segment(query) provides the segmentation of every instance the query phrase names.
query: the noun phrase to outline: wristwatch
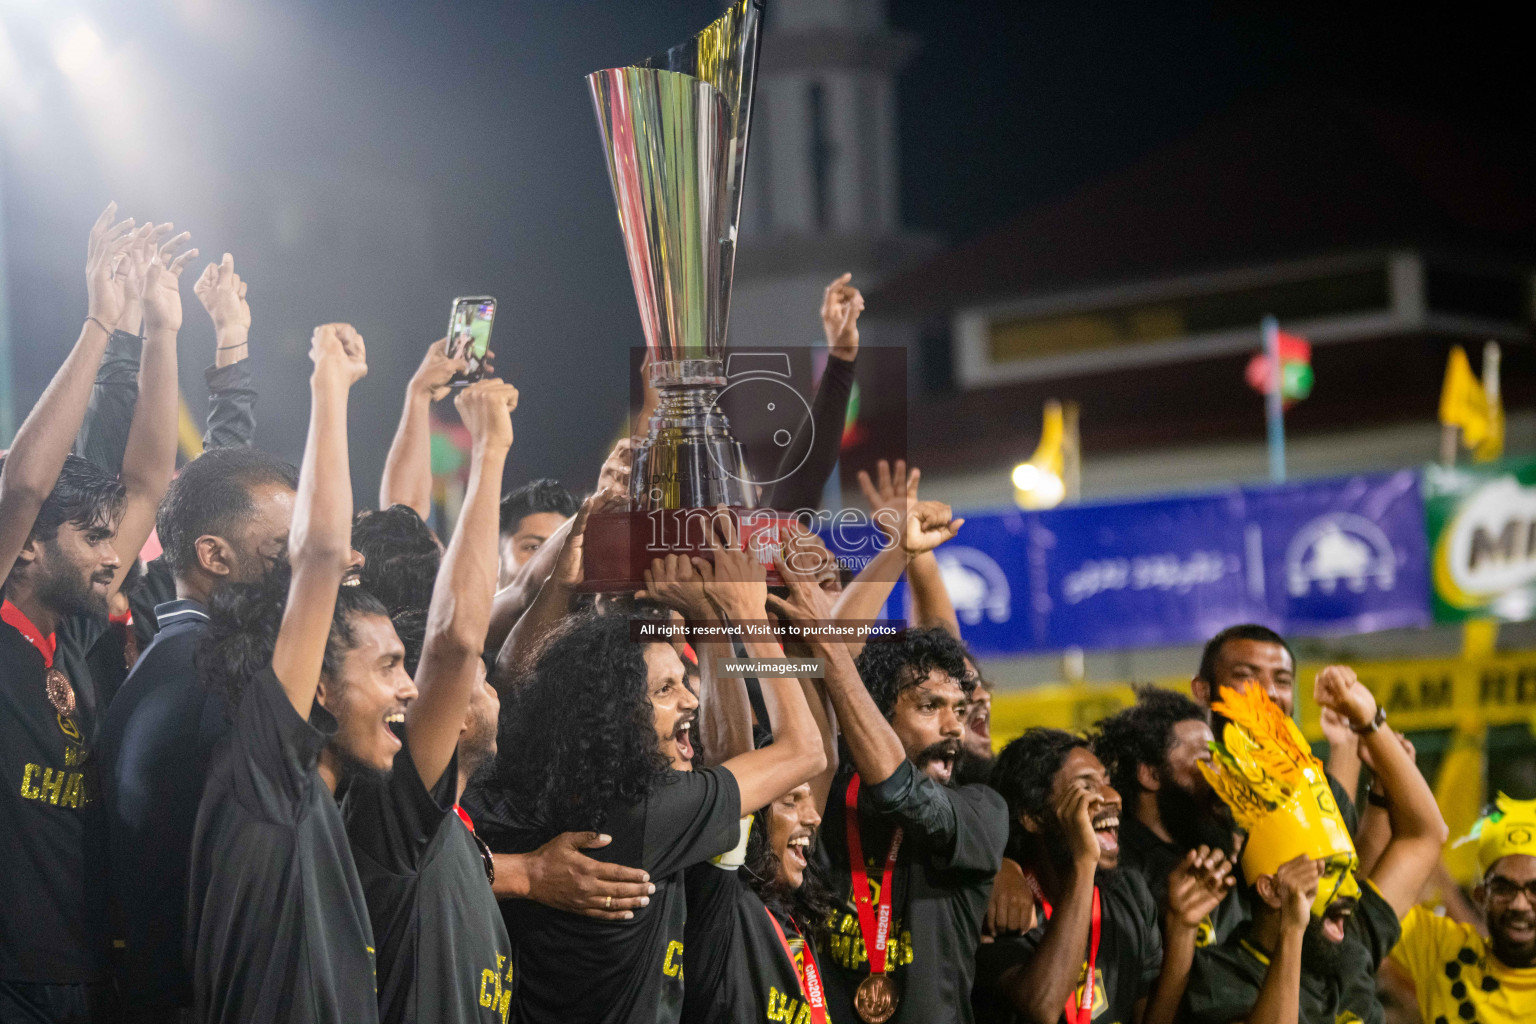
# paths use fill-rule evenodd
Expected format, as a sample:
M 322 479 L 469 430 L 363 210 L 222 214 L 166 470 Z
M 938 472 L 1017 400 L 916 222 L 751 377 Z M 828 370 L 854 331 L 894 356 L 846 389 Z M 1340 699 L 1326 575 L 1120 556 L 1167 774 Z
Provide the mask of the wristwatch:
M 1386 723 L 1386 712 L 1383 705 L 1378 704 L 1377 710 L 1371 721 L 1364 725 L 1355 725 L 1351 724 L 1350 728 L 1355 734 L 1363 736 L 1374 733 Z

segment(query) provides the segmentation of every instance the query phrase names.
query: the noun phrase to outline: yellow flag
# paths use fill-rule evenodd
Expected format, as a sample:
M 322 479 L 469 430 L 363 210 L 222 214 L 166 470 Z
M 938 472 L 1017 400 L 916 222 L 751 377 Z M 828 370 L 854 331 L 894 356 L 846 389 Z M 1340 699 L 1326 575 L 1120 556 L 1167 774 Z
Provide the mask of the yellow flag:
M 1475 844 L 1456 845 L 1457 841 L 1468 833 L 1481 814 L 1485 801 L 1485 758 L 1486 726 L 1478 716 L 1467 715 L 1458 723 L 1449 749 L 1443 758 L 1434 787 L 1435 795 L 1443 816 L 1449 828 L 1450 838 L 1444 849 L 1444 861 L 1453 878 L 1463 886 L 1476 882 L 1479 871 Z
M 1470 448 L 1476 448 L 1488 438 L 1492 424 L 1488 400 L 1481 384 L 1472 372 L 1466 353 L 1460 345 L 1451 350 L 1447 365 L 1439 408 L 1439 419 L 1442 424 L 1459 428 L 1465 445 Z

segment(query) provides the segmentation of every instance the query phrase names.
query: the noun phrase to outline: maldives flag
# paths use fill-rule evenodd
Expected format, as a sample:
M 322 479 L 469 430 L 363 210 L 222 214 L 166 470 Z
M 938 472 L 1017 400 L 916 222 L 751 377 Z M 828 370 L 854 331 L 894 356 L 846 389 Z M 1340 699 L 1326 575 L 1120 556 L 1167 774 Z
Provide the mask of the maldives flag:
M 1312 390 L 1314 380 L 1311 362 L 1311 344 L 1304 338 L 1278 330 L 1277 335 L 1280 369 L 1280 391 L 1283 399 L 1288 405 L 1306 399 Z M 1266 354 L 1262 351 L 1251 357 L 1244 376 L 1250 387 L 1262 394 L 1269 394 L 1275 387 L 1271 363 Z

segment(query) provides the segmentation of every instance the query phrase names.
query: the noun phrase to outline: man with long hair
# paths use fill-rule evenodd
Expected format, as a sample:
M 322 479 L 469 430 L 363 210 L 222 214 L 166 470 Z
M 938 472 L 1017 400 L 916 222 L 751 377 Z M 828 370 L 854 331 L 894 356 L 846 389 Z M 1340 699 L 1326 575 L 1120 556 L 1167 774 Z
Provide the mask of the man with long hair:
M 1168 901 L 1159 909 L 1138 873 L 1119 871 L 1121 799 L 1086 739 L 1062 730 L 1033 727 L 1007 745 L 997 758 L 992 784 L 1007 801 L 1012 827 L 1011 852 L 1032 876 L 1037 904 L 1034 926 L 1024 933 L 1001 936 L 978 952 L 977 1000 L 990 1019 L 1045 1024 L 1099 1017 L 1128 1024 L 1167 1024 L 1173 1020 L 1189 974 L 1198 924 L 1230 890 L 1229 864 L 1222 852 L 1204 846 L 1183 856 L 1166 880 Z
M 1232 817 L 1199 770 L 1199 763 L 1210 759 L 1208 747 L 1213 737 L 1205 710 L 1184 694 L 1149 686 L 1136 688 L 1136 703 L 1098 722 L 1091 740 L 1093 751 L 1108 771 L 1111 784 L 1126 803 L 1119 830 L 1119 867 L 1139 873 L 1158 907 L 1166 905 L 1169 875 L 1190 852 L 1202 848 L 1221 850 L 1229 859 L 1235 854 Z M 1233 890 L 1201 924 L 1196 938 L 1199 946 L 1223 940 L 1246 916 L 1240 892 Z
M 503 820 L 522 819 L 523 828 L 497 840 L 530 849 L 567 830 L 588 829 L 608 834 L 613 842 L 590 855 L 646 870 L 657 892 L 627 920 L 607 921 L 578 916 L 524 901 L 508 903 L 510 925 L 519 942 L 518 1015 L 523 1021 L 677 1022 L 684 993 L 685 871 L 732 849 L 741 841 L 741 820 L 823 770 L 826 756 L 797 679 L 770 679 L 763 687 L 782 710 L 773 745 L 734 756 L 718 767 L 695 769 L 692 732 L 700 704 L 688 688 L 682 661 L 668 643 L 631 639 L 631 621 L 623 615 L 585 615 L 570 619 L 545 640 L 530 677 L 511 686 L 505 705 L 497 774 L 489 795 Z M 763 620 L 767 593 L 763 568 L 741 550 L 729 525 L 712 552 L 722 615 L 732 623 Z M 763 644 L 753 656 L 781 656 L 777 644 Z
M 190 866 L 187 953 L 193 981 L 195 1018 L 202 1021 L 377 1022 L 373 931 L 335 793 L 357 776 L 388 772 L 402 744 L 390 727 L 417 693 L 403 666 L 403 649 L 382 604 L 360 587 L 341 587 L 351 560 L 350 533 L 352 506 L 346 427 L 347 393 L 368 372 L 363 339 L 346 323 L 317 327 L 312 337 L 311 414 L 290 533 L 291 578 L 283 595 L 281 576 L 256 585 L 233 585 L 214 595 L 209 633 L 198 656 L 206 682 L 224 690 L 233 716 L 230 734 L 213 759 L 197 818 Z
M 798 785 L 756 812 L 750 819 L 746 847 L 690 867 L 686 873 L 688 915 L 685 947 L 692 950 L 682 1018 L 685 1024 L 731 1024 L 736 1021 L 812 1021 L 825 1014 L 825 993 L 811 935 L 833 908 L 830 891 L 808 860 L 816 838 L 826 778 Z M 755 716 L 746 677 L 721 674 L 718 658 L 731 656 L 732 645 L 710 643 L 699 645 L 702 748 L 695 761 L 717 763 L 773 742 L 773 724 L 783 718 L 772 691 L 751 680 L 762 696 Z M 718 594 L 711 566 L 674 557 L 655 561 L 646 576 L 647 593 L 683 615 L 691 626 L 721 625 L 719 606 L 729 595 Z M 775 600 L 778 609 L 793 608 L 801 619 L 817 619 L 830 603 L 815 574 L 795 572 L 782 552 L 776 560 L 793 604 Z M 842 645 L 815 637 L 804 652 L 833 664 L 831 647 Z M 807 680 L 805 694 L 817 714 L 821 700 Z M 789 551 L 805 535 L 796 530 Z

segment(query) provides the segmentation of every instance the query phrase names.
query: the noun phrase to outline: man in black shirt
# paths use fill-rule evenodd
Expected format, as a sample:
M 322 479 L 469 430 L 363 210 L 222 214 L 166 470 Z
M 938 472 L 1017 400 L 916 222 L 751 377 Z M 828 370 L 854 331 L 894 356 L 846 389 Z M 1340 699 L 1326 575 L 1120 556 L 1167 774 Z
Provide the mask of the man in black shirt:
M 153 512 L 175 463 L 175 340 L 181 317 L 177 281 L 186 258 L 173 255 L 185 237 L 154 245 L 167 230 L 118 222 L 112 203 L 91 229 L 86 266 L 88 313 L 75 347 L 26 419 L 0 466 L 0 577 L 5 580 L 4 622 L 0 626 L 0 764 L 6 781 L 0 805 L 0 996 L 0 1019 L 70 1021 L 94 1019 L 110 1011 L 103 867 L 99 862 L 100 798 L 93 746 L 96 703 L 84 656 L 105 625 L 106 604 L 127 572 L 115 549 L 136 553 L 153 525 Z M 147 395 L 135 412 L 122 483 L 68 452 L 83 419 L 94 376 L 132 289 L 144 307 L 148 333 L 143 387 Z M 123 269 L 142 248 L 146 268 L 132 284 Z M 71 639 L 57 658 L 61 636 Z
M 580 502 L 556 480 L 546 478 L 533 481 L 508 493 L 501 499 L 499 515 L 500 540 L 498 586 L 505 586 L 511 582 L 519 568 L 576 512 Z
M 512 436 L 511 412 L 518 398 L 515 388 L 496 379 L 485 379 L 459 392 L 455 403 L 473 441 L 469 485 L 456 527 L 437 575 L 420 643 L 413 623 L 400 631 L 420 694 L 406 707 L 402 744 L 387 779 L 364 774 L 353 780 L 343 801 L 343 813 L 376 938 L 380 1016 L 385 1023 L 406 1022 L 508 1024 L 515 979 L 512 947 L 493 896 L 486 862 L 468 826 L 454 811 L 469 774 L 494 754 L 498 699 L 487 682 L 480 654 L 496 580 L 497 495 Z M 350 658 L 338 670 L 341 677 L 366 666 Z M 364 584 L 380 559 L 366 563 Z M 396 621 L 417 619 L 408 609 Z
M 1210 759 L 1208 745 L 1213 738 L 1206 711 L 1184 694 L 1153 687 L 1138 687 L 1135 704 L 1097 723 L 1092 741 L 1093 750 L 1108 771 L 1111 784 L 1127 804 L 1119 829 L 1120 868 L 1139 873 L 1158 907 L 1166 907 L 1169 875 L 1189 852 L 1204 847 L 1221 850 L 1230 859 L 1234 854 L 1234 827 L 1230 815 L 1197 767 Z M 1247 916 L 1241 894 L 1234 889 L 1200 926 L 1196 941 L 1200 947 L 1221 941 Z
M 1013 842 L 1018 859 L 1032 875 L 1037 895 L 1036 925 L 1026 933 L 1000 936 L 978 950 L 977 1002 L 982 1019 L 1047 1024 L 1092 1020 L 1103 1024 L 1165 1024 L 1172 1021 L 1189 972 L 1198 924 L 1230 890 L 1229 863 L 1222 852 L 1203 847 L 1182 858 L 1168 879 L 1168 905 L 1160 911 L 1139 874 L 1118 870 L 1121 800 L 1085 739 L 1061 730 L 1034 728 L 1009 744 L 998 757 L 992 783 L 1006 799 L 1015 828 Z
M 943 629 L 908 629 L 895 638 L 866 644 L 854 668 L 827 674 L 827 688 L 851 762 L 842 766 L 831 784 L 815 856 L 838 901 L 818 938 L 831 1019 L 934 1023 L 972 1020 L 970 1002 L 975 952 L 993 878 L 1000 866 L 1007 831 L 1005 806 L 997 793 L 981 785 L 953 785 L 973 677 L 966 669 L 963 647 Z M 829 655 L 849 659 L 844 646 Z
M 657 890 L 628 920 L 605 921 L 569 914 L 525 901 L 509 902 L 509 923 L 518 943 L 517 1015 L 528 1024 L 566 1020 L 676 1024 L 684 996 L 685 871 L 732 848 L 741 840 L 740 819 L 825 769 L 825 754 L 798 680 L 775 678 L 764 681 L 765 696 L 782 710 L 773 745 L 737 755 L 716 768 L 694 770 L 692 731 L 700 706 L 686 684 L 682 662 L 668 643 L 633 643 L 625 616 L 578 616 L 546 642 L 532 676 L 508 691 L 497 777 L 492 786 L 503 821 L 517 815 L 528 823 L 521 836 L 504 837 L 528 850 L 557 833 L 583 827 L 611 834 L 613 843 L 591 853 L 598 859 L 643 868 Z M 767 593 L 764 572 L 730 531 L 714 551 L 713 573 L 724 619 L 731 622 L 763 620 Z M 776 644 L 747 644 L 750 656 L 782 656 Z M 558 571 L 548 584 L 567 587 L 580 581 L 579 561 L 572 576 Z
M 104 795 L 107 811 L 109 890 L 118 985 L 129 1019 L 163 1020 L 178 1008 L 191 1007 L 191 984 L 183 963 L 189 857 L 196 814 L 214 747 L 229 729 L 228 711 L 220 693 L 204 685 L 193 661 L 196 648 L 206 632 L 211 594 L 226 584 L 255 582 L 285 558 L 297 477 L 293 466 L 255 448 L 211 449 L 184 467 L 162 503 L 156 523 L 166 562 L 174 575 L 177 596 L 154 609 L 161 630 L 140 657 L 107 713 L 100 740 Z
M 1296 659 L 1284 638 L 1266 627 L 1255 624 L 1241 624 L 1223 630 L 1205 644 L 1197 672 L 1191 682 L 1191 693 L 1197 703 L 1209 711 L 1225 690 L 1245 691 L 1251 686 L 1259 686 L 1288 716 L 1294 714 L 1295 674 Z M 1330 773 L 1328 781 L 1342 817 L 1351 834 L 1357 831 L 1359 821 L 1352 794 L 1347 792 Z M 1219 723 L 1213 723 L 1213 730 L 1219 734 Z
M 1399 919 L 1416 905 L 1420 891 L 1437 862 L 1448 832 L 1428 785 L 1390 729 L 1372 694 L 1346 666 L 1330 666 L 1318 674 L 1313 697 L 1319 706 L 1340 714 L 1358 735 L 1389 801 L 1392 836 L 1363 884 L 1354 877 L 1360 863 L 1308 745 L 1292 721 L 1261 691 L 1227 694 L 1214 708 L 1226 722 L 1205 773 L 1250 837 L 1241 856 L 1245 879 L 1251 890 L 1254 916 L 1223 943 L 1198 950 L 1183 1006 L 1183 1018 L 1193 1024 L 1330 1024 L 1347 1020 L 1378 1024 L 1384 1016 L 1374 985 L 1375 969 L 1399 939 Z
M 195 1018 L 202 1021 L 377 1022 L 373 931 L 334 792 L 358 773 L 387 772 L 402 745 L 390 728 L 416 690 L 403 668 L 403 650 L 382 605 L 360 588 L 340 586 L 350 563 L 351 494 L 347 450 L 346 410 L 349 388 L 367 372 L 363 341 L 349 324 L 317 327 L 312 339 L 311 416 L 290 536 L 291 579 L 283 596 L 281 574 L 258 584 L 229 586 L 214 595 L 208 635 L 199 653 L 206 682 L 224 688 L 231 707 L 232 728 L 214 755 L 196 821 L 189 879 L 187 952 L 193 983 Z

